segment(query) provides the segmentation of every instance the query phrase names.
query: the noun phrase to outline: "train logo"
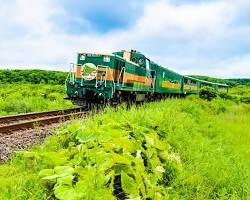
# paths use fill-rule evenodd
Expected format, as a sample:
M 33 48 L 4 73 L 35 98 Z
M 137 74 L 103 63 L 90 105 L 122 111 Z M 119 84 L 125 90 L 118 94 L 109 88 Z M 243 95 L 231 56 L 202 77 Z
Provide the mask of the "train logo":
M 81 73 L 83 77 L 83 79 L 89 81 L 95 79 L 97 75 L 97 68 L 95 64 L 91 63 L 85 63 L 82 67 Z

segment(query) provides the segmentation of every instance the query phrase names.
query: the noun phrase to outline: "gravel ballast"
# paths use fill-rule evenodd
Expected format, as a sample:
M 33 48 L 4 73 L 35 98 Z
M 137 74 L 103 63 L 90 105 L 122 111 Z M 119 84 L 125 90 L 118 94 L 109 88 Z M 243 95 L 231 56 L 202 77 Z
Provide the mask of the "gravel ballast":
M 27 149 L 33 145 L 36 144 L 43 142 L 46 137 L 52 134 L 55 130 L 55 128 L 58 128 L 60 124 L 53 124 L 43 127 L 38 128 L 40 129 L 34 129 L 22 130 L 16 131 L 10 134 L 4 134 L 0 133 L 0 162 L 3 162 L 9 158 L 14 151 Z

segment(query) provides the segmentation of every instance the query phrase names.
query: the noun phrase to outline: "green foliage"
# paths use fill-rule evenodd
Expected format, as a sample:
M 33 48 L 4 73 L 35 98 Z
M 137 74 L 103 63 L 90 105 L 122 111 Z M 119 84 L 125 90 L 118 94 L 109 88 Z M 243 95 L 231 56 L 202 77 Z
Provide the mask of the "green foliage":
M 189 75 L 192 77 L 202 80 L 204 80 L 212 82 L 226 84 L 230 86 L 245 85 L 250 85 L 250 80 L 249 78 L 245 78 L 231 79 L 223 79 L 211 77 L 206 76 L 194 75 Z
M 115 113 L 112 108 L 107 108 L 104 112 L 91 117 L 90 115 L 86 120 L 80 119 L 62 127 L 42 145 L 35 147 L 29 151 L 19 152 L 7 163 L 0 166 L 0 199 L 120 199 L 249 199 L 250 195 L 250 170 L 249 151 L 250 107 L 246 104 L 237 104 L 232 101 L 216 98 L 210 101 L 204 101 L 193 96 L 186 99 L 169 100 L 142 105 L 141 107 L 133 107 L 129 110 L 120 107 Z
M 205 87 L 200 90 L 199 94 L 200 98 L 205 99 L 210 101 L 215 98 L 220 98 L 233 101 L 236 103 L 240 103 L 240 102 L 248 104 L 250 103 L 250 86 L 236 86 L 229 89 L 229 93 L 224 92 L 220 92 L 210 87 Z
M 0 70 L 0 85 L 1 83 L 3 84 L 7 83 L 7 84 L 20 82 L 22 83 L 26 83 L 41 84 L 39 83 L 46 84 L 58 84 L 63 85 L 68 74 L 67 72 L 52 71 L 42 70 L 37 70 L 31 69 L 33 70 Z
M 199 97 L 203 99 L 209 100 L 210 101 L 215 98 L 216 98 L 218 94 L 217 90 L 213 89 L 215 88 L 209 87 L 206 87 L 202 88 L 199 92 Z
M 229 89 L 229 93 L 221 92 L 218 93 L 218 96 L 221 98 L 230 100 L 235 102 L 238 103 L 240 102 L 248 104 L 250 103 L 250 86 L 244 86 L 243 85 L 239 86 L 233 87 Z
M 0 115 L 5 115 L 21 113 L 52 110 L 58 109 L 71 108 L 73 107 L 72 103 L 63 99 L 66 95 L 64 86 L 60 85 L 38 84 L 26 84 L 16 83 L 14 84 L 1 84 L 0 91 Z
M 250 79 L 248 78 L 240 78 L 236 79 L 225 79 L 234 83 L 234 85 L 248 85 L 249 87 L 250 83 Z

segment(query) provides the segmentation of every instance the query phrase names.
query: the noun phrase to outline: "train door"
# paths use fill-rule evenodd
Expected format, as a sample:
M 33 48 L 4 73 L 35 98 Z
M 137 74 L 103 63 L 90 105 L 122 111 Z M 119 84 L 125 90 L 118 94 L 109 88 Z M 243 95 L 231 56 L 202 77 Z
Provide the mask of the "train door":
M 145 58 L 146 64 L 145 62 L 146 66 L 146 73 L 149 72 L 150 72 L 150 77 L 149 77 L 151 80 L 151 90 L 152 88 L 154 92 L 155 84 L 155 80 L 156 72 L 154 70 L 150 70 L 150 60 L 146 59 Z
M 154 92 L 155 88 L 155 83 L 156 71 L 152 70 L 150 71 L 151 81 L 152 81 L 151 84 L 151 90 L 152 88 Z
M 114 75 L 114 80 L 117 85 L 123 85 L 124 80 L 125 66 L 125 62 L 121 60 L 117 59 L 116 59 L 115 63 L 114 72 L 113 77 Z

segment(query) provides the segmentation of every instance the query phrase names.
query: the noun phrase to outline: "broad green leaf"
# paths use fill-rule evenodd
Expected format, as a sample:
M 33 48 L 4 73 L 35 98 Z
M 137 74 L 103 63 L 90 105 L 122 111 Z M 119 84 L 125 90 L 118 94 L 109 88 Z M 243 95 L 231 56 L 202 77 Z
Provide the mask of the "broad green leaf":
M 56 166 L 54 169 L 56 174 L 59 174 L 64 173 L 68 175 L 72 174 L 74 170 L 72 167 L 68 166 Z
M 131 164 L 132 159 L 128 157 L 130 156 L 126 155 L 121 155 L 114 153 L 112 153 L 112 156 L 114 163 L 117 163 L 129 165 Z
M 54 169 L 43 169 L 45 170 L 41 170 L 39 173 L 40 178 L 41 177 L 50 176 L 54 174 Z
M 93 195 L 93 199 L 96 200 L 116 200 L 116 199 L 113 195 L 113 191 L 106 188 L 101 188 L 97 190 L 96 190 Z
M 44 180 L 50 180 L 62 177 L 67 176 L 67 174 L 53 174 L 55 175 L 48 176 L 41 178 Z
M 55 174 L 48 176 L 47 176 L 42 179 L 46 180 L 49 180 L 59 178 L 68 176 L 73 174 L 74 170 L 72 167 L 66 166 L 58 166 L 54 168 Z
M 128 138 L 123 137 L 119 138 L 115 138 L 113 139 L 108 143 L 106 145 L 107 147 L 111 149 L 117 149 L 122 148 L 126 150 L 131 153 L 135 152 L 137 149 L 138 148 L 135 140 Z
M 72 182 L 75 176 L 69 175 L 67 176 L 65 176 L 57 179 L 57 184 L 62 185 L 67 185 L 72 186 Z
M 152 148 L 155 144 L 155 142 L 154 138 L 151 137 L 147 135 L 145 137 L 147 145 L 151 146 Z
M 78 139 L 80 143 L 86 143 L 90 141 L 96 140 L 96 134 L 92 133 L 94 132 L 83 131 L 81 132 L 77 135 L 76 139 Z
M 159 156 L 162 160 L 166 160 L 165 161 L 169 159 L 169 155 L 168 151 L 164 150 L 163 151 L 159 151 Z
M 122 188 L 125 193 L 129 195 L 129 197 L 136 198 L 140 196 L 139 193 L 139 188 L 136 183 L 134 179 L 129 176 L 128 175 L 128 174 L 122 171 L 121 174 L 121 182 Z
M 83 198 L 84 196 L 84 191 L 81 192 L 76 190 L 76 189 L 71 186 L 63 185 L 59 185 L 55 187 L 54 193 L 56 197 L 57 198 L 61 200 L 79 200 Z

